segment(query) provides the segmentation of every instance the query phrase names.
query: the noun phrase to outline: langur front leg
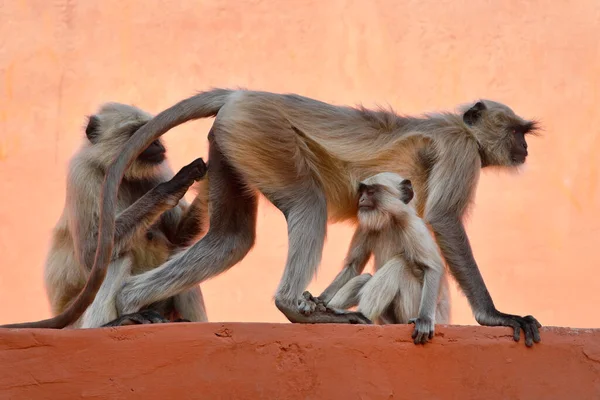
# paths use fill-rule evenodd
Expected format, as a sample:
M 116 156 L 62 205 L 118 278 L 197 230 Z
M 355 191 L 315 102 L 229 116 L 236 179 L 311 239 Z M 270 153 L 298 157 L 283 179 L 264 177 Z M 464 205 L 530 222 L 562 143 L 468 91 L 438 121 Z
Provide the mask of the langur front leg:
M 317 307 L 317 302 L 309 295 L 302 295 L 320 264 L 326 234 L 327 220 L 327 207 L 325 197 L 320 189 L 314 186 L 297 191 L 304 197 L 297 197 L 289 204 L 276 204 L 286 217 L 288 228 L 288 254 L 284 273 L 275 297 L 275 303 L 277 307 L 286 317 L 290 322 L 301 323 L 369 323 L 361 314 L 352 312 L 343 313 L 330 309 L 323 310 Z
M 336 309 L 348 309 L 358 305 L 359 301 L 359 294 L 364 285 L 372 278 L 371 274 L 366 273 L 355 277 L 342 287 L 331 299 L 327 304 L 330 307 Z
M 191 163 L 183 167 L 171 180 L 161 183 L 153 188 L 129 207 L 118 215 L 115 224 L 115 231 L 113 257 L 119 257 L 129 246 L 132 241 L 138 236 L 145 233 L 150 226 L 158 219 L 163 212 L 176 206 L 192 184 L 205 176 L 207 168 L 202 158 L 198 158 Z M 89 233 L 80 249 L 80 263 L 86 267 L 86 272 L 94 264 L 97 242 L 97 231 Z
M 490 326 L 508 326 L 513 328 L 513 337 L 515 341 L 519 341 L 521 328 L 525 333 L 525 343 L 527 347 L 531 347 L 533 342 L 537 343 L 541 340 L 539 332 L 541 325 L 533 316 L 529 315 L 524 317 L 502 313 L 496 309 L 473 256 L 469 241 L 462 223 L 459 218 L 447 215 L 436 215 L 432 212 L 427 219 L 433 229 L 435 237 L 451 271 L 465 294 L 474 312 L 475 318 L 479 324 Z
M 415 328 L 412 335 L 415 344 L 425 344 L 428 340 L 433 339 L 435 332 L 435 315 L 441 278 L 443 272 L 425 265 L 423 265 L 424 275 L 423 287 L 422 291 L 418 317 L 410 319 L 409 322 L 415 324 Z

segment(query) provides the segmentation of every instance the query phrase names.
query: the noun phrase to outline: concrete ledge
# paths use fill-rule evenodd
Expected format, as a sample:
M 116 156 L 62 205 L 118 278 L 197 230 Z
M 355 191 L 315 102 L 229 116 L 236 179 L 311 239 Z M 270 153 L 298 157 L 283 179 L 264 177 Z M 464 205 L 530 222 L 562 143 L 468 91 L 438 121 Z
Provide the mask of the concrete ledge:
M 424 347 L 414 345 L 410 339 L 412 326 L 293 325 L 289 324 L 234 323 L 180 324 L 61 331 L 39 330 L 0 330 L 0 399 L 119 399 L 132 398 L 155 399 L 388 399 L 396 398 L 427 399 L 600 399 L 600 329 L 543 328 L 541 343 L 527 349 L 522 342 L 513 342 L 510 329 L 466 326 L 440 326 L 432 342 Z

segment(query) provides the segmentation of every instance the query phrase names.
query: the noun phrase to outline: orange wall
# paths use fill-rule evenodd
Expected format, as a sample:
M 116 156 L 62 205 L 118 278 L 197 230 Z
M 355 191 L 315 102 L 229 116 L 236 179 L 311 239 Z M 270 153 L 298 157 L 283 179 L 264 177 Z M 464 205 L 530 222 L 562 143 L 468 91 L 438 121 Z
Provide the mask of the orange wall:
M 523 343 L 515 343 L 505 327 L 437 327 L 434 340 L 424 346 L 415 346 L 410 338 L 412 327 L 404 325 L 389 326 L 313 325 L 249 323 L 210 323 L 206 324 L 179 324 L 76 330 L 0 330 L 0 398 L 14 400 L 55 399 L 225 399 L 304 399 L 492 399 L 597 400 L 600 396 L 600 329 L 542 328 L 544 342 L 528 350 Z
M 545 128 L 544 137 L 530 140 L 530 162 L 521 175 L 483 174 L 468 228 L 475 254 L 494 301 L 502 311 L 535 315 L 545 325 L 600 327 L 600 314 L 596 308 L 600 295 L 598 236 L 600 232 L 599 135 L 600 117 L 600 3 L 595 0 L 581 0 L 575 3 L 539 1 L 517 2 L 405 0 L 337 1 L 298 0 L 294 1 L 238 0 L 234 2 L 150 1 L 55 2 L 16 0 L 0 4 L 0 273 L 0 323 L 41 318 L 49 315 L 41 275 L 52 226 L 61 212 L 64 197 L 66 164 L 83 135 L 84 117 L 105 101 L 130 102 L 155 113 L 183 98 L 211 86 L 244 87 L 281 92 L 293 92 L 336 103 L 388 103 L 405 114 L 450 108 L 482 96 L 507 102 L 523 116 L 540 118 Z M 252 253 L 236 268 L 202 285 L 211 321 L 285 321 L 271 301 L 283 268 L 287 243 L 284 219 L 278 211 L 263 202 L 260 210 L 258 240 Z M 174 168 L 178 168 L 200 155 L 206 155 L 205 140 L 210 120 L 181 126 L 165 136 Z M 330 228 L 321 270 L 309 289 L 319 292 L 339 270 L 351 232 L 347 226 L 337 225 Z M 454 292 L 453 324 L 475 323 L 464 297 Z

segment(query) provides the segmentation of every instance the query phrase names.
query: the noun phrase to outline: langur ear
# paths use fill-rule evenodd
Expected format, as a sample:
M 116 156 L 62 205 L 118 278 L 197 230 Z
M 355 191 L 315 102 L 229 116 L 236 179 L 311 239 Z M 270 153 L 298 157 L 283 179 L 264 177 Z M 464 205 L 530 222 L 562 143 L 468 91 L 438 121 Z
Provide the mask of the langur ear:
M 100 121 L 99 119 L 96 115 L 92 115 L 88 117 L 88 122 L 85 130 L 87 138 L 92 144 L 96 143 L 99 137 L 100 133 Z
M 463 120 L 467 125 L 472 126 L 480 120 L 484 110 L 488 109 L 482 101 L 478 101 L 478 102 L 466 111 L 463 116 Z
M 401 199 L 405 204 L 407 204 L 412 200 L 414 196 L 414 192 L 411 181 L 409 179 L 405 179 L 400 183 L 400 187 Z

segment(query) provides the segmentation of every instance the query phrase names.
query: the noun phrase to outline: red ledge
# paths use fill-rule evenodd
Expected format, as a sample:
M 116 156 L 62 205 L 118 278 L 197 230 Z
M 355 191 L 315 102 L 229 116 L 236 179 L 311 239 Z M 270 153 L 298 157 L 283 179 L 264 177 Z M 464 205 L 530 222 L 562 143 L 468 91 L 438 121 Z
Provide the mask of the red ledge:
M 542 343 L 526 348 L 523 341 L 514 343 L 510 329 L 473 326 L 439 326 L 433 341 L 424 346 L 415 346 L 410 339 L 412 326 L 301 325 L 256 323 L 180 323 L 174 324 L 81 330 L 0 330 L 0 399 L 123 399 L 127 398 L 160 399 L 388 399 L 396 398 L 423 399 L 600 399 L 600 329 L 542 328 Z

